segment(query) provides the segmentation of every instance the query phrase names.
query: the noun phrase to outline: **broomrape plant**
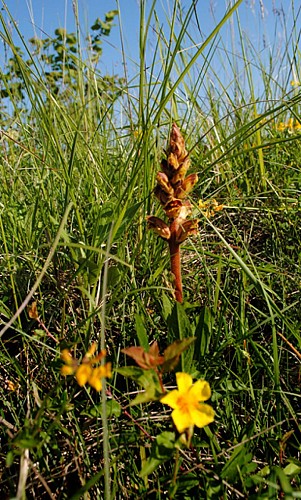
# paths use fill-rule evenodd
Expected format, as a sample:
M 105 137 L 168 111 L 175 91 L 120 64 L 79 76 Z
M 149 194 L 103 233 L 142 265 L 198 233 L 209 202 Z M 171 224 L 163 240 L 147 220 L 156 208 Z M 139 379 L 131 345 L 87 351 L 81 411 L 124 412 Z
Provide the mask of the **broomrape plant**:
M 185 142 L 178 126 L 174 123 L 171 131 L 169 145 L 167 152 L 167 159 L 163 159 L 161 163 L 162 171 L 158 172 L 157 177 L 157 184 L 155 190 L 155 195 L 158 199 L 168 219 L 168 224 L 158 217 L 152 216 L 147 217 L 148 228 L 151 229 L 162 238 L 168 242 L 170 255 L 171 269 L 174 280 L 175 297 L 178 302 L 183 302 L 183 297 L 181 271 L 180 245 L 189 237 L 197 234 L 198 224 L 198 220 L 186 220 L 191 212 L 191 204 L 187 197 L 194 187 L 198 180 L 198 175 L 194 173 L 185 177 L 190 165 L 190 160 L 189 155 L 185 147 Z

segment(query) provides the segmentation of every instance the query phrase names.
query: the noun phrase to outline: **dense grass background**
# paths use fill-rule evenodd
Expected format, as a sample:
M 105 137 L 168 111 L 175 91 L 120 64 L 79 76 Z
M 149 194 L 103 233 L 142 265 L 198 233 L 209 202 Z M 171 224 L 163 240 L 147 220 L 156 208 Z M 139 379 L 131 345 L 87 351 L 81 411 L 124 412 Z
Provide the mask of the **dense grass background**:
M 180 336 L 196 336 L 194 347 L 185 357 L 185 367 L 196 377 L 208 379 L 213 391 L 211 404 L 217 410 L 215 423 L 194 435 L 192 450 L 183 451 L 174 498 L 258 498 L 301 498 L 300 415 L 300 206 L 301 202 L 300 89 L 300 13 L 293 1 L 294 24 L 283 45 L 271 45 L 269 63 L 256 49 L 241 28 L 237 1 L 200 47 L 193 4 L 185 11 L 174 1 L 172 18 L 163 33 L 154 0 L 150 6 L 141 1 L 139 78 L 101 76 L 97 68 L 97 51 L 81 51 L 78 38 L 59 34 L 47 47 L 32 54 L 30 43 L 18 51 L 3 16 L 1 32 L 11 59 L 2 69 L 0 225 L 1 239 L 1 265 L 0 306 L 2 329 L 17 312 L 15 321 L 0 336 L 1 422 L 0 480 L 1 498 L 168 498 L 174 460 L 167 461 L 148 478 L 138 476 L 155 436 L 171 428 L 170 411 L 158 403 L 129 407 L 138 387 L 116 373 L 108 382 L 107 417 L 103 413 L 100 395 L 60 376 L 60 349 L 69 347 L 80 357 L 94 340 L 105 345 L 114 368 L 126 364 L 121 349 L 145 339 L 158 341 L 162 350 Z M 180 126 L 192 159 L 191 172 L 198 172 L 199 181 L 192 198 L 195 216 L 200 218 L 199 235 L 182 246 L 185 305 L 175 309 L 166 244 L 146 230 L 145 215 L 160 215 L 159 205 L 152 193 L 173 120 Z M 60 343 L 55 343 L 26 311 L 25 299 L 36 300 L 41 320 Z M 216 199 L 225 209 L 209 219 L 197 209 L 199 200 Z M 229 24 L 236 36 L 226 45 L 224 31 Z M 175 385 L 172 373 L 165 381 L 168 386 Z M 59 55 L 56 68 L 50 54 Z M 104 468 L 104 453 L 110 456 Z M 112 407 L 112 399 L 122 407 Z M 285 76 L 278 68 L 287 67 Z

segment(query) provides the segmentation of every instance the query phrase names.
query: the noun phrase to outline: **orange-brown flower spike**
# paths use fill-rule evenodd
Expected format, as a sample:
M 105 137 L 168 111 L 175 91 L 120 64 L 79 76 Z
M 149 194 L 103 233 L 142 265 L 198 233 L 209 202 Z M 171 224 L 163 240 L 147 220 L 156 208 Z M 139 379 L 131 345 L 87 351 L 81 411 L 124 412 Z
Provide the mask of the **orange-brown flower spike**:
M 195 220 L 185 221 L 191 212 L 191 205 L 187 197 L 198 180 L 197 174 L 191 174 L 185 177 L 190 165 L 190 158 L 185 146 L 185 141 L 178 126 L 173 123 L 171 131 L 169 145 L 166 152 L 167 158 L 162 160 L 161 165 L 162 171 L 157 173 L 156 179 L 157 183 L 154 193 L 162 206 L 165 213 L 168 219 L 169 226 L 160 219 L 152 216 L 147 216 L 148 228 L 152 229 L 163 238 L 168 240 L 171 266 L 171 271 L 174 277 L 175 298 L 179 302 L 183 302 L 180 254 L 180 244 L 190 236 L 197 234 L 198 221 Z

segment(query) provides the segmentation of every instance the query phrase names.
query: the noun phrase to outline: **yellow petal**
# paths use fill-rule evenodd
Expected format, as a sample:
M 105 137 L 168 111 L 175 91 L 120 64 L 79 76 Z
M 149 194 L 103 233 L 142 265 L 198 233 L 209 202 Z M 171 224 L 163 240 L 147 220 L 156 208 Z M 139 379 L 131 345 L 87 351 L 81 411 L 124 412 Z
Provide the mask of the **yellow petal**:
M 72 366 L 68 365 L 65 365 L 61 367 L 61 373 L 63 376 L 72 375 L 75 371 L 75 370 Z
M 78 383 L 80 386 L 84 386 L 87 382 L 92 372 L 92 368 L 90 364 L 81 364 L 76 371 L 76 379 Z
M 103 375 L 107 378 L 111 378 L 112 376 L 112 366 L 111 362 L 107 362 L 104 366 L 105 370 L 105 375 Z
M 93 356 L 96 351 L 97 345 L 95 341 L 90 347 L 87 352 L 85 356 L 85 357 L 90 358 Z
M 204 380 L 199 380 L 191 387 L 190 391 L 190 395 L 194 397 L 196 401 L 204 401 L 208 400 L 211 396 L 211 391 L 209 383 Z
M 172 414 L 171 415 L 174 423 L 179 433 L 181 433 L 185 431 L 185 429 L 190 428 L 194 423 L 191 417 L 190 412 L 184 412 L 180 409 L 176 408 L 178 409 L 173 410 Z
M 95 368 L 89 378 L 89 384 L 98 392 L 102 390 L 102 377 L 100 373 L 99 372 L 98 368 Z
M 189 390 L 192 385 L 192 379 L 191 375 L 188 374 L 183 372 L 177 372 L 176 375 L 177 387 L 178 385 L 179 392 L 184 393 L 185 393 Z
M 193 421 L 193 424 L 200 428 L 204 427 L 214 421 L 215 412 L 211 406 L 206 404 L 201 404 L 200 406 L 199 404 L 199 409 L 195 408 L 191 408 L 190 410 L 190 414 Z
M 73 360 L 73 359 L 69 350 L 67 349 L 62 350 L 62 351 L 60 356 L 63 361 L 67 364 L 71 365 Z
M 168 405 L 172 408 L 174 409 L 178 407 L 178 403 L 179 395 L 180 395 L 178 390 L 172 390 L 161 398 L 161 402 Z

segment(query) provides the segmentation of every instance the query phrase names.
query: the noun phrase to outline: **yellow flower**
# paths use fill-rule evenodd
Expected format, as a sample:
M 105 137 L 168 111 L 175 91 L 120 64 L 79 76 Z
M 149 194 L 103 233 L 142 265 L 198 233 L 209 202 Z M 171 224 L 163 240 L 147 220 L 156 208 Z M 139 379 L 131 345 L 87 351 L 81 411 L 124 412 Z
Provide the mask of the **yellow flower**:
M 6 380 L 6 389 L 12 392 L 14 392 L 18 389 L 18 385 L 17 383 L 12 381 L 13 380 Z
M 97 391 L 101 391 L 102 387 L 102 378 L 109 378 L 112 376 L 111 367 L 111 363 L 107 363 L 104 365 L 102 365 L 98 367 L 94 368 L 88 380 L 89 384 Z
M 198 206 L 202 214 L 207 218 L 214 217 L 215 213 L 224 209 L 224 205 L 220 204 L 219 206 L 218 202 L 214 199 L 211 199 L 204 201 L 200 199 L 198 203 Z
M 61 367 L 61 374 L 64 376 L 70 375 L 74 374 L 76 370 L 78 365 L 77 362 L 72 356 L 69 350 L 68 349 L 64 349 L 61 353 L 61 358 L 65 363 L 66 364 Z
M 174 423 L 177 429 L 180 434 L 195 425 L 200 428 L 201 428 L 213 422 L 215 413 L 211 406 L 207 404 L 202 403 L 211 397 L 211 390 L 207 381 L 199 380 L 193 384 L 192 382 L 192 378 L 188 373 L 178 372 L 176 375 L 178 390 L 171 391 L 161 398 L 161 402 L 170 406 L 173 410 L 171 415 Z
M 93 372 L 93 369 L 90 363 L 84 363 L 79 366 L 76 371 L 75 376 L 77 382 L 81 387 L 85 385 L 89 380 Z
M 300 82 L 296 80 L 292 80 L 291 82 L 291 86 L 300 86 Z
M 296 120 L 295 129 L 298 130 L 296 131 L 301 130 L 301 122 L 297 121 Z
M 64 349 L 61 354 L 61 359 L 66 363 L 61 368 L 61 374 L 65 376 L 74 374 L 78 384 L 82 387 L 87 383 L 96 390 L 99 391 L 102 389 L 102 378 L 108 377 L 112 377 L 111 366 L 111 362 L 97 367 L 93 367 L 106 355 L 105 349 L 95 356 L 94 356 L 96 349 L 96 343 L 93 343 L 83 358 L 80 364 L 77 359 L 73 358 L 69 350 L 68 349 Z
M 284 122 L 278 122 L 280 123 L 276 124 L 276 130 L 280 132 L 286 131 L 284 130 L 288 127 L 287 126 Z

